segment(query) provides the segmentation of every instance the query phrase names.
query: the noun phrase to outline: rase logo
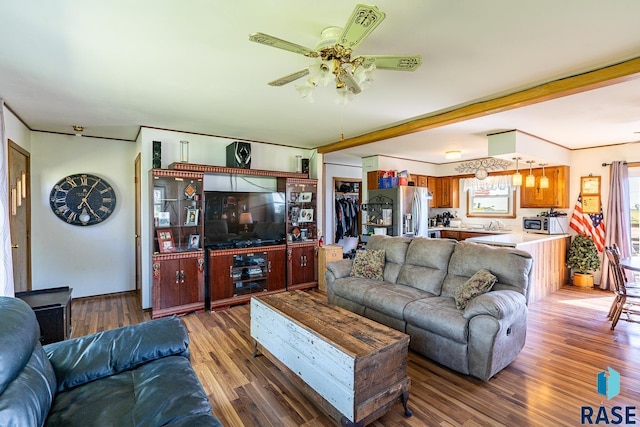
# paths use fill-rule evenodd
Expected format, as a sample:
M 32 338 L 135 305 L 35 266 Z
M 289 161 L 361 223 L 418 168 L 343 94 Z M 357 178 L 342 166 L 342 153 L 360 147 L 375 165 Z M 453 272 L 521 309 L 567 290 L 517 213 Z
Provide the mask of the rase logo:
M 628 425 L 636 425 L 636 419 L 635 406 L 613 406 L 610 411 L 606 407 L 602 405 L 596 408 L 589 406 L 581 406 L 581 425 L 617 425 L 621 424 Z M 597 392 L 610 400 L 620 393 L 620 374 L 615 370 L 610 367 L 605 371 L 601 371 L 597 376 Z

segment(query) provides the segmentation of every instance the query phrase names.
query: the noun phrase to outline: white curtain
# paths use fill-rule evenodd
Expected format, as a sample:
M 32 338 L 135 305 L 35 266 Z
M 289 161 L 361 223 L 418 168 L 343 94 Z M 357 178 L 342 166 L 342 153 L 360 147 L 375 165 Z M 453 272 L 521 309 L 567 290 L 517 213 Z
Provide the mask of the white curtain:
M 471 189 L 477 190 L 480 189 L 499 189 L 510 188 L 512 184 L 512 175 L 498 175 L 494 176 L 489 176 L 483 180 L 479 180 L 475 177 L 471 178 L 465 178 L 461 179 L 463 193 Z
M 11 249 L 10 228 L 9 224 L 10 204 L 8 186 L 8 142 L 5 134 L 4 111 L 4 101 L 0 98 L 0 145 L 2 148 L 0 155 L 0 262 L 3 266 L 0 270 L 0 296 L 14 296 L 14 288 Z
M 605 240 L 605 246 L 610 246 L 616 243 L 619 247 L 623 258 L 631 255 L 630 217 L 630 197 L 628 175 L 628 168 L 626 162 L 622 161 L 614 161 L 611 165 L 611 179 L 607 211 L 605 215 L 605 227 L 606 231 Z M 602 265 L 602 271 L 600 289 L 612 289 L 611 283 L 612 279 L 610 275 L 608 262 L 606 256 Z

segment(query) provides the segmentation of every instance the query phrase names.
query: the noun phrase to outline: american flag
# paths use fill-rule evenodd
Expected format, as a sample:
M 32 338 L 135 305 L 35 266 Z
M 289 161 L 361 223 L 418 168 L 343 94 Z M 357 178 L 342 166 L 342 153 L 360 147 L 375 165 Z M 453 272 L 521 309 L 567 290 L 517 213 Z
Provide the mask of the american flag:
M 603 252 L 605 239 L 605 227 L 602 207 L 602 203 L 600 206 L 600 214 L 586 214 L 582 212 L 582 203 L 581 194 L 579 196 L 570 221 L 570 227 L 580 234 L 585 234 L 592 239 L 598 251 Z

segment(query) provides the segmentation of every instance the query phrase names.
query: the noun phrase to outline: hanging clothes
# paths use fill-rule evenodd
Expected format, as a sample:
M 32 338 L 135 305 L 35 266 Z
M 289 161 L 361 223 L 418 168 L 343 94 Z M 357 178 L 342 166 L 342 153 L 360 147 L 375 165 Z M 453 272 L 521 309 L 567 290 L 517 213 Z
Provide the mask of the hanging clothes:
M 357 197 L 338 196 L 335 200 L 335 223 L 336 227 L 335 240 L 336 242 L 345 237 L 358 237 L 358 223 L 359 201 Z

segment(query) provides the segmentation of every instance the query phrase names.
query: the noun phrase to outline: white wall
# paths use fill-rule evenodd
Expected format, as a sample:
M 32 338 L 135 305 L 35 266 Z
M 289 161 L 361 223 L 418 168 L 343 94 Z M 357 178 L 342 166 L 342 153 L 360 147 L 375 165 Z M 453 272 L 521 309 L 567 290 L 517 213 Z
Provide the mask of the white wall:
M 135 290 L 134 239 L 134 160 L 137 152 L 135 143 L 129 142 L 33 132 L 31 136 L 32 269 L 33 289 L 69 286 L 73 288 L 73 297 L 79 297 Z M 114 187 L 117 197 L 115 212 L 104 223 L 85 227 L 69 225 L 56 217 L 51 210 L 49 203 L 50 190 L 62 178 L 73 173 L 92 173 L 105 179 Z
M 4 110 L 5 129 L 6 137 L 14 142 L 30 153 L 31 149 L 31 132 L 5 105 Z
M 142 302 L 143 308 L 151 308 L 151 278 L 152 232 L 150 219 L 149 172 L 152 168 L 152 149 L 153 141 L 161 141 L 161 150 L 162 168 L 167 168 L 169 164 L 179 161 L 180 155 L 180 140 L 189 140 L 189 163 L 226 166 L 226 146 L 233 143 L 236 139 L 201 135 L 142 127 L 138 146 L 142 156 L 142 178 L 141 182 L 142 194 L 141 224 L 142 230 L 141 234 L 142 242 L 147 242 L 145 247 L 143 243 L 142 266 Z M 251 169 L 296 172 L 296 155 L 301 155 L 304 159 L 313 157 L 313 151 L 270 144 L 251 142 L 252 154 Z M 320 224 L 322 220 L 321 215 L 316 219 Z M 321 190 L 321 180 L 318 187 L 319 195 Z

